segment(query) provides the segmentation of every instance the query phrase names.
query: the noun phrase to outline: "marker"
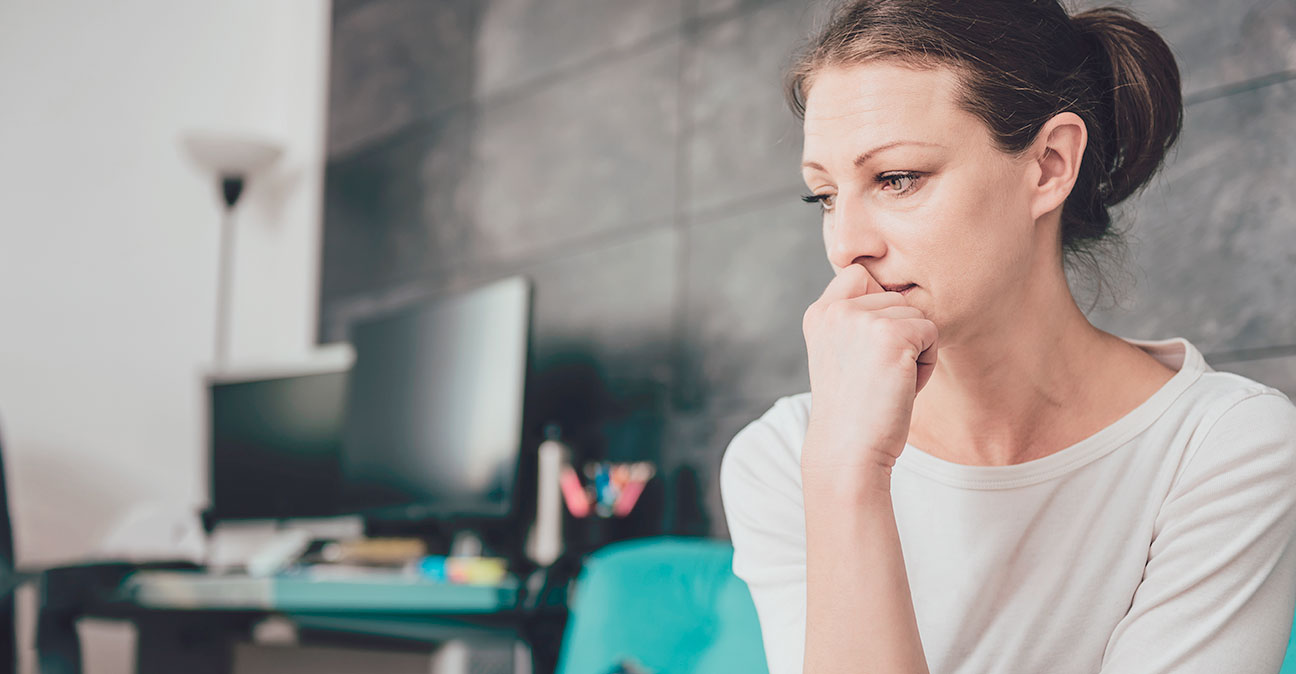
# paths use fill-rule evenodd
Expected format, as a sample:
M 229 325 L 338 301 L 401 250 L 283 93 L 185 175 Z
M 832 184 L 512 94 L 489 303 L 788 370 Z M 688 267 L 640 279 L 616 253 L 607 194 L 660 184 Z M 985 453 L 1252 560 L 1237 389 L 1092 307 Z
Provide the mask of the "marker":
M 644 481 L 633 480 L 627 483 L 614 505 L 613 511 L 615 515 L 621 517 L 630 513 L 644 489 L 646 484 Z
M 581 518 L 585 517 L 589 514 L 590 506 L 589 500 L 577 474 L 571 466 L 564 465 L 561 474 L 560 485 L 563 496 L 568 509 L 574 517 Z

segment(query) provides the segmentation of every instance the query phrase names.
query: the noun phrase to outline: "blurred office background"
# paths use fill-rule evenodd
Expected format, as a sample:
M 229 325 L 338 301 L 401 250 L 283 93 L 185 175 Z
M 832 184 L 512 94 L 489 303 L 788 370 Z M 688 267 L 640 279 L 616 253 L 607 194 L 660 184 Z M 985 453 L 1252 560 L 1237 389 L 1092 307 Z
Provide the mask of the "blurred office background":
M 425 292 L 521 271 L 537 280 L 536 345 L 540 366 L 576 351 L 591 358 L 615 395 L 627 390 L 654 392 L 640 406 L 661 430 L 660 459 L 669 472 L 683 467 L 697 474 L 708 533 L 726 535 L 714 475 L 727 440 L 780 396 L 809 390 L 800 315 L 830 280 L 815 208 L 801 202 L 799 128 L 782 101 L 777 75 L 796 42 L 824 15 L 821 1 L 417 2 L 338 1 L 333 8 L 320 312 L 320 337 L 328 342 L 354 315 Z M 1183 138 L 1163 175 L 1126 213 L 1135 236 L 1123 306 L 1093 312 L 1094 322 L 1120 335 L 1138 338 L 1188 337 L 1217 364 L 1296 392 L 1296 145 L 1291 105 L 1296 99 L 1296 6 L 1289 2 L 1227 3 L 1145 0 L 1132 5 L 1171 42 L 1180 61 L 1188 104 Z
M 235 364 L 305 362 L 347 335 L 348 325 L 422 300 L 520 274 L 533 281 L 533 377 L 550 394 L 529 401 L 561 422 L 583 457 L 653 461 L 660 477 L 648 520 L 626 535 L 670 534 L 726 538 L 716 475 L 727 440 L 781 396 L 808 390 L 800 315 L 830 279 L 814 206 L 800 202 L 800 130 L 782 100 L 779 72 L 799 40 L 823 16 L 823 3 L 800 0 L 389 0 L 59 3 L 8 0 L 0 12 L 0 414 L 18 562 L 29 567 L 92 555 L 105 530 L 142 503 L 200 509 L 207 500 L 203 374 L 211 362 L 220 209 L 210 177 L 185 157 L 178 138 L 193 128 L 236 128 L 279 141 L 287 150 L 274 169 L 250 182 L 238 210 L 230 356 Z M 1171 41 L 1183 74 L 1187 107 L 1183 137 L 1154 185 L 1122 211 L 1134 234 L 1124 306 L 1095 309 L 1094 323 L 1128 338 L 1188 337 L 1216 368 L 1238 372 L 1296 394 L 1296 9 L 1285 0 L 1132 0 L 1129 4 Z M 130 668 L 130 631 L 117 624 L 84 625 L 87 671 L 106 674 Z

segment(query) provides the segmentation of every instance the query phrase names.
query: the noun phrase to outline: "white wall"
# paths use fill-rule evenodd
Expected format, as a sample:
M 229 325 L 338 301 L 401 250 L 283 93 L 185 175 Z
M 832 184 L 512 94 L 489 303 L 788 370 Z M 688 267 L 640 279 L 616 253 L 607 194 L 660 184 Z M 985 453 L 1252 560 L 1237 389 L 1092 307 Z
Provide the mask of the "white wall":
M 197 507 L 206 499 L 201 374 L 212 357 L 219 212 L 213 180 L 190 163 L 177 142 L 183 130 L 206 128 L 237 129 L 281 140 L 288 152 L 274 172 L 252 183 L 237 214 L 238 234 L 231 351 L 235 362 L 302 359 L 313 346 L 320 220 L 329 8 L 328 0 L 132 0 L 64 2 L 9 0 L 0 3 L 0 389 L 0 411 L 19 563 L 30 565 L 77 558 L 91 551 L 108 525 L 134 503 L 161 502 Z M 91 672 L 125 671 L 107 661 L 91 664 Z

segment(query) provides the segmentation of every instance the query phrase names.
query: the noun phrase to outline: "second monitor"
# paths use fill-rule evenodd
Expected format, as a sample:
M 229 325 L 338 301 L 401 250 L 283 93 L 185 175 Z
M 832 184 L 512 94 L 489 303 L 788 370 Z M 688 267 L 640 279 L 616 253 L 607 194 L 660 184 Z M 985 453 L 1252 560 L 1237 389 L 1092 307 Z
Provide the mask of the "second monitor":
M 343 508 L 386 519 L 503 518 L 511 512 L 523 431 L 522 422 L 530 317 L 530 285 L 524 277 L 513 277 L 467 292 L 424 302 L 397 313 L 352 325 L 350 339 L 356 354 L 349 387 L 343 457 L 344 485 Z

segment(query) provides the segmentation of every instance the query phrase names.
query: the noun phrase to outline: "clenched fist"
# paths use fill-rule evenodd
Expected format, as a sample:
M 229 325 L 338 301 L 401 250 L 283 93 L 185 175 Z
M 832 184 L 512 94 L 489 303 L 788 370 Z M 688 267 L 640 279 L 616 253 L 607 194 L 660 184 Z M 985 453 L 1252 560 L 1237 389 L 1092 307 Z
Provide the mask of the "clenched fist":
M 807 347 L 811 392 L 811 413 L 801 460 L 803 475 L 847 477 L 851 472 L 884 469 L 888 474 L 907 441 L 914 399 L 933 373 L 937 357 L 937 327 L 899 292 L 886 292 L 860 263 L 843 268 L 804 314 L 803 329 Z

